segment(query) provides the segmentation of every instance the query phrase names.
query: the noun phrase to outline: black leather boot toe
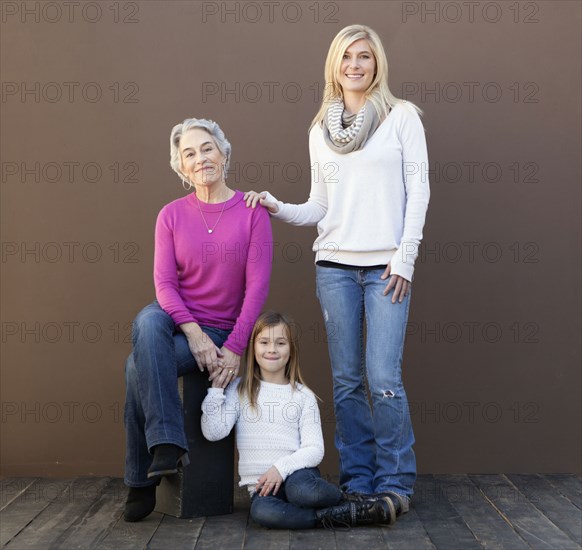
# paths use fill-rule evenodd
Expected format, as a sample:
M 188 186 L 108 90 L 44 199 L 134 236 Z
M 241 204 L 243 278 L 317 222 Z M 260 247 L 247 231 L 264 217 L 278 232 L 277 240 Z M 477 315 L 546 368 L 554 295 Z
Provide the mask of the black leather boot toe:
M 156 504 L 156 484 L 145 487 L 130 487 L 128 497 L 125 504 L 124 517 L 125 521 L 132 522 L 140 521 L 152 513 Z

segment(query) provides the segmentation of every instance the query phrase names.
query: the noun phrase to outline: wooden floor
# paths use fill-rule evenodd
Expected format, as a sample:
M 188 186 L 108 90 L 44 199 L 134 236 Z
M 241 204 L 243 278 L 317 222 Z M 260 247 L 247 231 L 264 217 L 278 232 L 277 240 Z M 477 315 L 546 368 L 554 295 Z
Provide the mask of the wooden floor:
M 268 530 L 257 527 L 248 517 L 248 502 L 238 494 L 234 515 L 182 520 L 156 513 L 139 523 L 125 523 L 121 517 L 127 490 L 119 478 L 81 478 L 71 479 L 9 478 L 0 481 L 0 547 L 10 549 L 152 549 L 247 549 L 251 550 L 292 548 L 309 549 L 444 549 L 448 550 L 481 548 L 494 549 L 580 549 L 582 536 L 582 478 L 567 474 L 544 475 L 425 475 L 419 476 L 411 510 L 392 527 L 370 527 L 341 531 L 318 529 L 299 531 Z

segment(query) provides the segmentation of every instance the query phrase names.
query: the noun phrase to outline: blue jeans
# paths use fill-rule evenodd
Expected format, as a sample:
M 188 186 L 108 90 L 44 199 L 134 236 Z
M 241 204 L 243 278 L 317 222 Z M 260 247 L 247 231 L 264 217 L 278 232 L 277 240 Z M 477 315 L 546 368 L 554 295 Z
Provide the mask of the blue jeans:
M 125 482 L 129 487 L 141 487 L 154 484 L 146 477 L 153 458 L 151 448 L 160 444 L 174 444 L 188 451 L 184 427 L 182 404 L 178 390 L 177 378 L 187 373 L 195 373 L 199 383 L 208 386 L 208 372 L 200 372 L 188 345 L 186 337 L 178 328 L 170 316 L 155 301 L 139 312 L 133 323 L 133 351 L 127 359 L 125 367 L 126 385 L 125 420 L 126 438 Z M 216 346 L 221 347 L 230 331 L 207 327 L 200 328 L 210 337 Z
M 392 304 L 393 288 L 386 297 L 382 293 L 389 281 L 379 279 L 384 269 L 344 269 L 316 265 L 316 285 L 326 327 L 333 380 L 334 404 L 336 420 L 335 444 L 340 456 L 340 485 L 348 492 L 369 493 L 391 491 L 408 496 L 412 496 L 416 473 L 416 463 L 413 448 L 414 438 L 407 399 L 401 377 L 401 367 L 406 326 L 411 293 L 399 303 Z M 365 378 L 371 395 L 372 412 L 366 392 Z M 364 340 L 364 319 L 367 336 Z
M 342 492 L 338 487 L 321 478 L 318 468 L 305 468 L 297 471 L 288 476 L 276 495 L 261 496 L 256 492 L 252 495 L 250 514 L 253 520 L 264 527 L 286 529 L 299 529 L 312 528 L 316 526 L 316 519 L 315 510 L 337 505 L 342 499 Z

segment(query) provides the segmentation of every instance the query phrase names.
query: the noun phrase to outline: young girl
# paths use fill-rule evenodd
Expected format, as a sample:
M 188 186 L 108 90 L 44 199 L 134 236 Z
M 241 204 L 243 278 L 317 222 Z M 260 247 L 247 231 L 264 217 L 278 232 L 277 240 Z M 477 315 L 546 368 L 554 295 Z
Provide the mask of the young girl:
M 377 523 L 393 524 L 397 513 L 390 498 L 382 498 L 358 501 L 346 501 L 339 488 L 321 478 L 317 467 L 325 454 L 319 411 L 315 395 L 305 385 L 299 370 L 296 338 L 291 320 L 283 314 L 269 312 L 261 315 L 254 326 L 247 352 L 247 367 L 243 379 L 237 378 L 224 391 L 214 381 L 202 405 L 202 432 L 207 439 L 215 441 L 226 437 L 235 425 L 239 459 L 240 486 L 246 485 L 251 495 L 251 518 L 264 527 L 290 529 L 300 529 L 337 524 L 354 525 Z

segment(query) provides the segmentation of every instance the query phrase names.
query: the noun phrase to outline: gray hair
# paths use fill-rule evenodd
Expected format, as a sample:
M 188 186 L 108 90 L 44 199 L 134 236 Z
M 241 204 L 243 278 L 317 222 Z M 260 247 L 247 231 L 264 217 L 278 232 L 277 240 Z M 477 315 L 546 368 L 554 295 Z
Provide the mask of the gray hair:
M 225 157 L 225 165 L 224 174 L 225 180 L 230 164 L 231 148 L 231 144 L 226 138 L 222 130 L 217 123 L 211 120 L 203 119 L 189 118 L 173 127 L 170 139 L 171 153 L 170 164 L 172 168 L 182 180 L 183 175 L 180 169 L 181 165 L 180 152 L 179 146 L 181 137 L 188 131 L 194 129 L 201 129 L 209 133 L 213 138 L 219 150 Z

